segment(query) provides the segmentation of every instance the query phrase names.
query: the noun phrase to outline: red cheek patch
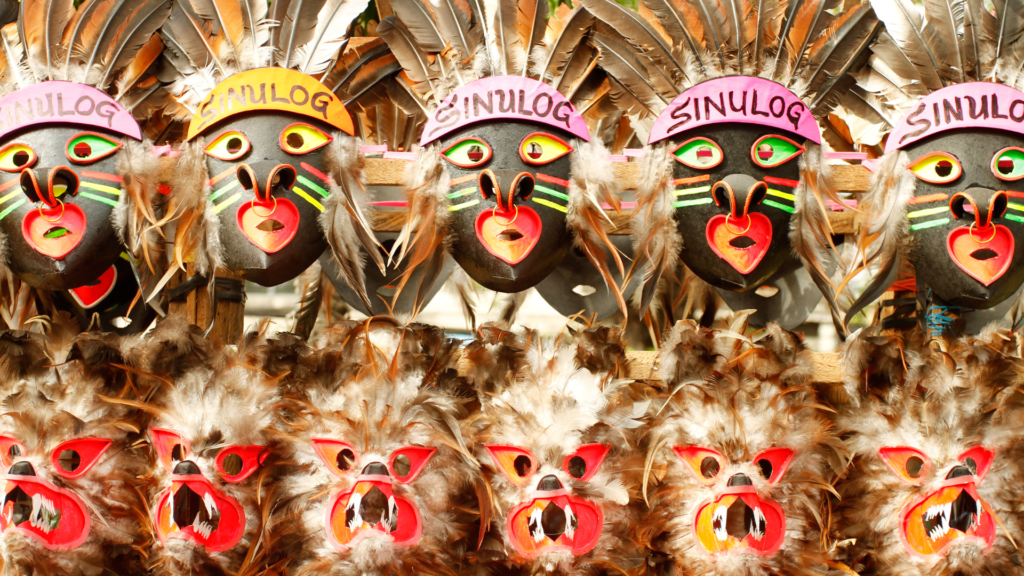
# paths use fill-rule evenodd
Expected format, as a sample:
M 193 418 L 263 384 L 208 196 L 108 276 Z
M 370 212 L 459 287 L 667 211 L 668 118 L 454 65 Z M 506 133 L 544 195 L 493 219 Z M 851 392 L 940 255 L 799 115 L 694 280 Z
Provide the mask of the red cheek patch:
M 1003 275 L 1009 267 L 1014 253 L 1014 237 L 1005 226 L 996 225 L 985 229 L 973 229 L 968 227 L 955 228 L 948 236 L 947 246 L 950 257 L 963 271 L 986 286 L 988 286 Z
M 766 253 L 772 238 L 772 226 L 770 220 L 761 213 L 750 213 L 744 218 L 736 218 L 719 215 L 713 217 L 707 222 L 706 235 L 708 244 L 717 255 L 742 274 L 748 274 L 758 265 Z
M 83 309 L 91 309 L 97 305 L 112 292 L 117 280 L 116 266 L 110 266 L 93 284 L 71 289 L 70 292 L 72 296 Z
M 266 253 L 272 254 L 281 250 L 293 239 L 297 232 L 300 218 L 297 208 L 292 202 L 284 198 L 276 198 L 276 205 L 272 202 L 264 204 L 246 203 L 239 208 L 237 215 L 238 226 L 249 241 Z
M 79 245 L 83 237 L 87 222 L 87 218 L 83 211 L 76 204 L 63 204 L 63 206 L 40 210 L 32 210 L 25 215 L 22 225 L 23 236 L 29 245 L 39 253 L 57 260 L 62 259 Z
M 542 221 L 534 210 L 528 207 L 517 207 L 518 211 L 501 212 L 489 211 L 481 212 L 477 218 L 475 227 L 478 239 L 491 254 L 510 265 L 515 265 L 528 256 L 539 240 L 542 230 Z

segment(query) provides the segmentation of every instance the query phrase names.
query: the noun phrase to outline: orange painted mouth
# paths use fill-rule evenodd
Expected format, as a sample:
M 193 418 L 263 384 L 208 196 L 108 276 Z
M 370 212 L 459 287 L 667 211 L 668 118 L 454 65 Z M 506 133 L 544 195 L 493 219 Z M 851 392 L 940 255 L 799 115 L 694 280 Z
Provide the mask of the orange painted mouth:
M 88 538 L 91 525 L 91 519 L 81 499 L 73 493 L 37 478 L 27 477 L 16 480 L 7 480 L 0 514 L 0 528 L 3 532 L 14 531 L 21 532 L 38 541 L 50 550 L 68 550 L 76 548 Z
M 528 256 L 539 240 L 542 230 L 542 221 L 534 210 L 528 207 L 517 207 L 516 210 L 506 212 L 486 211 L 480 213 L 476 221 L 476 231 L 478 239 L 491 254 L 511 265 L 516 265 Z
M 1014 253 L 1014 237 L 1006 227 L 1001 225 L 996 225 L 981 229 L 960 226 L 949 233 L 947 241 L 948 252 L 953 261 L 966 273 L 986 286 L 990 285 L 1008 270 Z
M 39 210 L 31 210 L 26 214 L 22 223 L 22 230 L 23 236 L 30 246 L 39 253 L 57 260 L 62 259 L 79 245 L 82 240 L 87 223 L 87 218 L 83 211 L 76 204 L 63 204 L 58 207 Z
M 241 540 L 246 523 L 244 511 L 235 499 L 220 493 L 201 475 L 173 476 L 172 488 L 161 496 L 157 509 L 157 530 L 160 540 L 165 543 L 170 538 L 179 538 L 192 541 L 213 553 L 230 549 Z
M 386 537 L 398 544 L 413 545 L 418 542 L 422 531 L 421 517 L 413 501 L 394 494 L 389 477 L 365 476 L 355 484 L 352 490 L 337 497 L 327 511 L 326 526 L 328 539 L 336 549 L 345 550 L 359 539 L 367 537 Z
M 248 240 L 264 252 L 271 254 L 278 252 L 290 243 L 297 233 L 300 221 L 300 217 L 297 209 L 291 201 L 285 198 L 275 198 L 275 202 L 261 203 L 250 202 L 242 205 L 239 209 L 237 215 L 238 226 Z
M 543 552 L 566 550 L 577 556 L 583 554 L 594 548 L 599 540 L 603 525 L 603 512 L 598 506 L 584 499 L 568 496 L 564 494 L 534 499 L 529 502 L 518 505 L 508 515 L 507 527 L 513 547 L 521 554 L 530 556 Z
M 717 215 L 709 219 L 706 230 L 706 239 L 713 252 L 742 274 L 748 274 L 761 262 L 772 240 L 772 226 L 770 220 L 762 214 L 754 212 L 743 218 L 727 217 L 723 215 Z
M 88 310 L 98 305 L 112 292 L 117 281 L 117 275 L 116 266 L 111 266 L 92 284 L 71 289 L 70 292 L 75 301 L 84 309 Z
M 754 492 L 723 495 L 702 505 L 698 511 L 693 525 L 695 534 L 702 547 L 711 554 L 730 553 L 734 554 L 743 553 L 769 556 L 775 553 L 782 545 L 785 535 L 786 518 L 780 506 L 774 501 L 761 499 Z
M 942 488 L 924 497 L 909 508 L 902 521 L 901 536 L 907 549 L 914 554 L 925 556 L 944 553 L 951 544 L 972 539 L 988 549 L 995 539 L 995 523 L 985 503 L 979 498 L 974 482 Z

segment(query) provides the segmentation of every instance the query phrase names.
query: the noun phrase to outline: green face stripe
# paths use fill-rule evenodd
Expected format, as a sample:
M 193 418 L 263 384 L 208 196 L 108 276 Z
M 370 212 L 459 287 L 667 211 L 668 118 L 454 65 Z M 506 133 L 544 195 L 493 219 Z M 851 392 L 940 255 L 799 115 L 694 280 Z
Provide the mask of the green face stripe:
M 305 186 L 310 189 L 314 191 L 324 198 L 326 198 L 330 195 L 328 191 L 311 180 L 302 175 L 297 175 L 297 181 Z
M 568 202 L 570 199 L 568 195 L 564 193 L 560 192 L 544 186 L 535 184 L 534 187 L 535 190 L 563 200 Z
M 211 195 L 210 200 L 214 201 L 228 191 L 235 187 L 239 185 L 239 181 L 237 179 L 215 191 Z
M 1024 217 L 1019 216 L 1014 214 L 1007 214 L 1003 216 L 1006 218 L 1006 219 L 1020 223 L 1024 223 Z
M 679 196 L 695 194 L 707 192 L 711 189 L 710 185 L 707 186 L 695 187 L 690 188 L 678 189 L 674 191 L 675 196 Z
M 927 221 L 912 225 L 910 228 L 912 231 L 934 227 L 944 225 L 949 223 L 949 218 L 943 218 L 941 219 Z M 947 208 L 943 208 L 943 210 L 947 210 Z
M 697 205 L 708 204 L 713 202 L 713 199 L 709 198 L 699 198 L 699 199 L 676 201 L 672 204 L 675 208 L 679 208 Z
M 463 203 L 454 205 L 449 207 L 449 211 L 458 211 L 469 207 L 474 206 L 480 203 L 480 199 L 475 199 Z
M 448 194 L 447 197 L 449 199 L 453 199 L 469 195 L 475 193 L 477 190 L 476 186 L 467 188 L 460 189 Z
M 763 204 L 785 211 L 791 214 L 795 214 L 795 209 L 791 207 L 774 201 L 769 199 L 763 200 Z
M 948 211 L 948 206 L 942 206 L 940 207 L 932 208 L 913 211 L 908 213 L 908 218 L 912 219 L 930 216 Z
M 103 192 L 117 196 L 121 196 L 121 190 L 113 187 L 95 183 L 84 181 L 80 181 L 80 186 L 86 188 L 101 192 Z
M 304 199 L 315 207 L 321 212 L 324 212 L 325 210 L 324 206 L 316 200 L 305 191 L 297 186 L 293 186 L 292 191 Z
M 79 194 L 80 196 L 106 204 L 107 204 L 113 207 L 117 207 L 117 202 L 105 197 L 100 196 L 84 191 L 80 191 Z
M 0 221 L 16 209 L 27 202 L 27 199 L 23 198 L 16 202 L 1 212 L 0 213 Z
M 214 210 L 214 214 L 218 214 L 225 209 L 235 202 L 241 198 L 241 192 L 234 194 L 222 203 L 215 205 Z
M 132 263 L 128 254 L 122 251 L 119 255 L 122 259 L 130 263 Z
M 768 189 L 768 194 L 774 196 L 785 199 L 790 201 L 795 202 L 795 195 L 787 193 L 774 189 Z
M 564 213 L 568 212 L 567 208 L 563 206 L 545 199 L 533 197 L 530 199 L 534 202 L 547 207 L 555 209 Z
M 1008 202 L 1008 208 L 1011 208 L 1020 211 L 1024 211 L 1024 205 L 1017 203 L 1012 202 Z M 2 203 L 4 199 L 0 199 L 0 203 Z
M 22 194 L 21 189 L 10 193 L 0 198 L 0 205 L 4 204 L 9 200 L 13 198 Z

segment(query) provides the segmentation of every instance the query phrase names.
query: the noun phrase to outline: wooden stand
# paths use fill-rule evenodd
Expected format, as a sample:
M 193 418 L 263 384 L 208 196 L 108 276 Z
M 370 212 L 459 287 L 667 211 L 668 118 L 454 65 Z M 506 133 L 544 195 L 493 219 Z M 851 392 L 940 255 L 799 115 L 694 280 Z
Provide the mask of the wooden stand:
M 210 292 L 206 286 L 200 286 L 179 299 L 169 303 L 168 314 L 183 315 L 189 322 L 203 329 L 210 326 L 212 313 L 213 327 L 208 336 L 211 342 L 221 345 L 236 344 L 240 339 L 244 330 L 244 303 L 222 300 L 217 300 L 215 311 L 211 305 Z M 242 281 L 242 277 L 222 268 L 217 271 L 217 277 Z M 169 283 L 171 287 L 177 286 L 186 280 L 186 274 L 180 273 Z M 189 278 L 193 273 L 192 265 L 188 266 Z

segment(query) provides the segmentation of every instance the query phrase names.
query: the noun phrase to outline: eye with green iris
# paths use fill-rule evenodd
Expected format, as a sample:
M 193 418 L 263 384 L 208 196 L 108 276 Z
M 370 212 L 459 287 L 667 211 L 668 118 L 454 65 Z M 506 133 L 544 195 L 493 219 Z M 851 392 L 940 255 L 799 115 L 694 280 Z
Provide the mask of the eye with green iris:
M 1024 149 L 1016 147 L 1008 147 L 996 153 L 993 158 L 992 165 L 992 171 L 995 176 L 1001 180 L 1006 181 L 1015 181 L 1024 178 Z
M 457 141 L 442 152 L 442 156 L 448 161 L 454 165 L 463 168 L 473 168 L 481 165 L 485 163 L 491 158 L 492 154 L 491 148 L 482 140 L 470 137 Z
M 703 137 L 696 137 L 685 142 L 678 146 L 673 153 L 678 161 L 689 167 L 697 169 L 709 169 L 714 167 L 721 163 L 724 158 L 721 148 L 713 141 Z
M 89 164 L 112 155 L 122 147 L 123 143 L 101 134 L 88 132 L 76 135 L 68 141 L 66 151 L 67 158 L 72 162 L 78 164 Z
M 752 146 L 751 155 L 754 163 L 763 168 L 771 168 L 781 165 L 798 156 L 806 149 L 787 137 L 776 135 L 766 135 L 756 141 Z

